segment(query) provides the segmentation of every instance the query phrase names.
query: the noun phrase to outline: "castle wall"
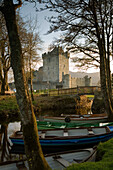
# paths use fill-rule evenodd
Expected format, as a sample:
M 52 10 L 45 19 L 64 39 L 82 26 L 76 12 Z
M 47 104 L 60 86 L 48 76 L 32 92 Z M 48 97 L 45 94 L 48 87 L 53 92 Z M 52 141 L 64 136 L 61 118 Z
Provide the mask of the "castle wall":
M 72 78 L 71 76 L 71 88 L 73 88 L 79 86 L 85 86 L 85 79 L 83 78 Z
M 42 55 L 43 61 L 43 81 L 54 82 L 59 81 L 59 62 L 58 51 L 56 47 L 53 51 L 46 54 L 44 54 Z
M 65 74 L 69 74 L 69 55 L 68 53 L 63 51 L 61 47 L 57 47 L 59 48 L 54 48 L 54 50 L 50 52 L 49 51 L 46 55 L 46 53 L 42 55 L 43 61 L 43 81 L 61 82 L 62 80 L 62 72 L 65 76 Z
M 62 48 L 60 47 L 55 47 L 51 52 L 45 53 L 42 55 L 43 61 L 43 67 L 40 67 L 38 72 L 36 71 L 34 72 L 34 76 L 35 75 L 33 80 L 34 84 L 33 85 L 33 89 L 37 90 L 38 89 L 47 89 L 47 88 L 51 89 L 55 89 L 56 87 L 56 85 L 63 85 L 63 88 L 73 88 L 79 86 L 90 86 L 91 84 L 91 78 L 88 78 L 88 76 L 86 76 L 83 78 L 72 78 L 70 74 L 69 73 L 69 54 L 68 52 L 64 52 Z
M 71 75 L 67 74 L 66 75 L 62 75 L 63 77 L 61 78 L 63 78 L 62 82 L 63 86 L 63 88 L 71 88 Z
M 43 81 L 43 67 L 40 67 L 38 72 L 37 70 L 33 72 L 33 80 L 35 83 L 38 79 L 38 81 Z
M 72 78 L 71 76 L 71 88 L 73 88 L 77 86 L 77 82 L 76 84 L 77 81 L 77 78 Z
M 33 82 L 33 90 L 38 90 L 51 89 L 56 89 L 56 83 L 52 82 L 54 83 L 51 82 L 50 84 L 48 81 L 42 81 L 44 82 L 40 81 L 36 81 L 38 82 Z
M 92 85 L 91 78 L 88 78 L 88 76 L 86 76 L 82 78 L 72 78 L 71 76 L 71 88 L 77 87 L 78 86 L 91 86 Z
M 59 82 L 61 82 L 63 78 L 62 75 L 70 74 L 69 73 L 69 54 L 68 53 L 63 51 L 61 47 L 59 50 Z
M 84 78 L 85 80 L 85 86 L 91 86 L 92 84 L 92 80 L 90 76 L 89 78 L 87 74 Z

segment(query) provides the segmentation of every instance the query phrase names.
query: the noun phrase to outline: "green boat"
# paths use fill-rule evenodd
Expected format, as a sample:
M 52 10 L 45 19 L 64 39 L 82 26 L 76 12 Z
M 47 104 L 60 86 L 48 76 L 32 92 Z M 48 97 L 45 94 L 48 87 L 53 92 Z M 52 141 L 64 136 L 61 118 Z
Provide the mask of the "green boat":
M 95 127 L 104 126 L 108 126 L 113 125 L 113 122 L 103 123 L 81 123 L 83 124 L 79 123 L 75 123 L 69 122 L 70 123 L 64 122 L 66 123 L 58 122 L 51 122 L 41 121 L 37 121 L 37 126 L 39 130 L 46 129 L 52 129 L 63 128 L 61 129 L 67 128 L 82 127 Z

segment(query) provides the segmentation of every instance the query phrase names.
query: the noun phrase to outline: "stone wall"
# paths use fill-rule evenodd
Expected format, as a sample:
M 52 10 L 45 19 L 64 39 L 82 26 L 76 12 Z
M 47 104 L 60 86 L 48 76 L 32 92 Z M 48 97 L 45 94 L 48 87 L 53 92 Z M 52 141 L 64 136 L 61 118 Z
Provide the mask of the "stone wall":
M 71 88 L 73 88 L 79 86 L 91 86 L 92 85 L 91 80 L 92 79 L 87 77 L 89 76 L 86 76 L 82 78 L 72 78 L 71 76 Z
M 69 74 L 69 55 L 66 51 L 66 54 L 61 48 L 59 51 L 59 81 L 60 83 L 63 79 L 63 75 L 65 75 Z
M 65 76 L 65 74 L 69 74 L 69 55 L 66 51 L 66 54 L 61 47 L 57 47 L 59 48 L 54 48 L 51 52 L 45 53 L 42 55 L 43 61 L 43 81 L 57 82 L 61 82 L 62 80 L 62 72 Z
M 50 81 L 54 82 L 59 81 L 59 60 L 58 53 L 58 49 L 55 48 L 52 52 L 48 52 L 46 55 L 46 53 L 42 55 L 43 61 L 43 81 Z
M 91 79 L 86 76 L 83 78 L 72 78 L 70 74 L 69 73 L 69 54 L 68 52 L 64 52 L 62 48 L 60 47 L 55 47 L 51 52 L 45 53 L 42 55 L 43 63 L 43 67 L 41 67 L 40 66 L 39 71 L 35 71 L 34 74 L 33 85 L 33 89 L 37 90 L 38 89 L 44 89 L 48 88 L 51 89 L 55 89 L 56 87 L 56 85 L 63 85 L 63 88 L 72 88 L 78 86 L 90 86 L 91 84 Z
M 71 75 L 67 74 L 65 75 L 63 75 L 63 79 L 62 84 L 63 84 L 63 88 L 71 88 Z
M 33 82 L 33 90 L 38 90 L 51 89 L 56 89 L 56 82 L 52 82 L 42 81 L 36 81 L 38 82 Z M 29 87 L 30 87 L 30 86 L 29 85 Z

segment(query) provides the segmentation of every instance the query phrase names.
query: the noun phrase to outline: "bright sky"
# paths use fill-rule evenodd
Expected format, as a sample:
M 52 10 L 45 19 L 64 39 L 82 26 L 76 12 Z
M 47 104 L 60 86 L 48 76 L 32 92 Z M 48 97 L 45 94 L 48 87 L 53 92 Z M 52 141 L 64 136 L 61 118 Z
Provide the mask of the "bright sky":
M 41 54 L 48 51 L 48 47 L 50 44 L 54 39 L 54 38 L 59 36 L 61 34 L 57 33 L 52 33 L 48 35 L 45 35 L 49 29 L 50 24 L 45 20 L 46 15 L 47 16 L 51 16 L 51 12 L 47 11 L 40 12 L 36 12 L 36 7 L 35 9 L 34 4 L 28 3 L 27 2 L 25 6 L 25 4 L 21 6 L 23 7 L 20 8 L 20 14 L 22 15 L 23 19 L 27 19 L 31 17 L 34 18 L 35 18 L 37 14 L 37 16 L 39 31 L 41 39 L 44 41 L 43 48 L 43 52 L 42 50 Z M 76 67 L 75 69 L 74 63 L 70 62 L 70 71 L 76 72 L 78 71 Z M 99 70 L 94 69 L 91 69 L 87 70 L 87 72 L 98 72 Z M 38 7 L 40 7 L 43 5 L 39 4 L 38 3 Z M 112 65 L 113 67 L 113 64 Z
M 48 35 L 45 35 L 49 29 L 50 24 L 45 20 L 46 15 L 47 16 L 51 16 L 51 13 L 48 11 L 36 12 L 36 7 L 35 9 L 34 4 L 28 3 L 26 3 L 27 5 L 24 4 L 20 9 L 21 9 L 20 12 L 20 13 L 24 18 L 22 19 L 29 19 L 30 17 L 35 19 L 37 15 L 38 26 L 41 39 L 44 41 L 44 48 L 43 50 L 44 52 L 48 50 L 48 47 L 50 43 L 51 43 L 54 38 L 54 37 L 58 36 L 58 33 L 52 33 Z M 39 4 L 38 4 L 39 7 L 43 6 Z

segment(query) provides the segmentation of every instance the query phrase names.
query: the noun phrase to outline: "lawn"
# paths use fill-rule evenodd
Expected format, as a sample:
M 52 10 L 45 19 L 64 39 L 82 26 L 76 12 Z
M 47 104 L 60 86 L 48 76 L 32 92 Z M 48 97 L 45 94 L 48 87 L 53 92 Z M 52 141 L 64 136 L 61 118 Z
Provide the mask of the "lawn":
M 96 162 L 89 162 L 78 164 L 74 164 L 66 169 L 69 170 L 76 170 L 74 169 L 79 170 L 113 170 L 113 138 L 108 141 L 104 143 L 100 143 L 97 148 L 97 153 Z

